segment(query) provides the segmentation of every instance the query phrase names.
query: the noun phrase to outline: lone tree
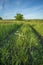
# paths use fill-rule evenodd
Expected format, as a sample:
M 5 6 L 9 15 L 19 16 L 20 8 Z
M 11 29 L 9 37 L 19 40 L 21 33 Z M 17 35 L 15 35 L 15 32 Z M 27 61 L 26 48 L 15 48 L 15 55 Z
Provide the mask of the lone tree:
M 15 17 L 15 20 L 23 20 L 23 14 L 19 13 L 17 13 Z
M 0 17 L 0 20 L 2 20 L 2 17 Z

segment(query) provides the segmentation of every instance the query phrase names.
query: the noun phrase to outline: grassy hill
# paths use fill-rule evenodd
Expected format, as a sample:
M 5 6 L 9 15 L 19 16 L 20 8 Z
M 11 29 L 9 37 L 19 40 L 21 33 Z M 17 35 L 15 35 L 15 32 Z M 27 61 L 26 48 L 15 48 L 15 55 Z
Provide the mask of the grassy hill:
M 0 20 L 0 65 L 43 65 L 43 20 L 32 20 L 26 21 L 28 20 L 24 21 L 20 21 L 8 20 Z

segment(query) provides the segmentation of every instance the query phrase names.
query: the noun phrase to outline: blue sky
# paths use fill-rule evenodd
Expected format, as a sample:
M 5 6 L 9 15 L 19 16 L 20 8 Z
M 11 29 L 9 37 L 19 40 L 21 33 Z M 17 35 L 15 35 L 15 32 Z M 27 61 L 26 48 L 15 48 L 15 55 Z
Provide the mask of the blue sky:
M 0 16 L 4 18 L 5 19 L 13 19 L 17 12 L 18 13 L 22 13 L 26 19 L 43 19 L 43 0 L 0 0 Z

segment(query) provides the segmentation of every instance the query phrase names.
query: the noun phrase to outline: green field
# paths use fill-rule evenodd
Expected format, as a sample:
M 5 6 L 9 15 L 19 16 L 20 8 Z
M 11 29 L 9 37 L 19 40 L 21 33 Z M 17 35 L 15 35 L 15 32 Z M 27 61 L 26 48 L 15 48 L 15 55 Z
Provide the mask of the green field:
M 38 20 L 36 21 L 37 20 L 25 21 L 21 21 L 7 20 L 2 21 L 4 20 L 0 21 L 0 65 L 43 65 L 43 20 L 41 21 L 42 20 Z

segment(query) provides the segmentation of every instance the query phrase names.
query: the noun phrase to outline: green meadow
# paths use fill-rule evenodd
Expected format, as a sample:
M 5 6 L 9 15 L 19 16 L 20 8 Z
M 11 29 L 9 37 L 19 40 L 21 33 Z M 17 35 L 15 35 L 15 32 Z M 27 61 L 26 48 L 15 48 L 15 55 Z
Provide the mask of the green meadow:
M 28 20 L 23 21 L 19 21 L 9 20 L 0 20 L 0 65 L 43 65 L 43 20 L 30 20 L 26 21 Z

